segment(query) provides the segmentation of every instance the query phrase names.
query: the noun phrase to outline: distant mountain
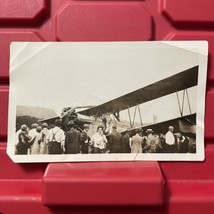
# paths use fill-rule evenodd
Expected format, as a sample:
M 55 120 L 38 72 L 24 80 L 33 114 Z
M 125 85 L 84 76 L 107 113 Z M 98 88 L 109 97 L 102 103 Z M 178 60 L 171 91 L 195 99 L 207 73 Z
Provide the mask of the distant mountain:
M 29 116 L 34 117 L 39 119 L 43 119 L 45 118 L 57 116 L 56 112 L 53 109 L 40 107 L 24 106 L 18 105 L 16 109 L 16 116 Z

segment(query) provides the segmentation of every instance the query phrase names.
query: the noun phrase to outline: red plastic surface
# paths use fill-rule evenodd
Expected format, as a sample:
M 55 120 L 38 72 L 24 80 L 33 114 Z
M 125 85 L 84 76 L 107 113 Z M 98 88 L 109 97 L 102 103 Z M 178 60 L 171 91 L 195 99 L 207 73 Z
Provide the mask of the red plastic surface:
M 163 203 L 164 187 L 164 180 L 157 162 L 148 162 L 143 164 L 138 162 L 122 162 L 120 163 L 108 162 L 102 163 L 79 163 L 49 164 L 49 165 L 43 178 L 43 188 L 42 199 L 44 204 L 49 205 L 122 205 L 126 206 L 131 205 L 159 205 Z M 64 194 L 59 197 L 56 197 L 61 190 Z M 124 186 L 128 194 L 124 198 Z
M 31 0 L 27 1 L 29 2 L 17 1 L 15 4 L 13 1 L 7 0 L 1 0 L 0 3 L 1 10 L 0 13 L 0 20 L 4 21 L 5 20 L 14 20 L 15 22 L 19 20 L 24 20 L 22 21 L 31 20 L 35 20 L 39 14 L 41 14 L 45 8 L 45 1 L 43 0 L 36 0 L 38 1 Z
M 42 213 L 46 214 L 55 213 L 138 213 L 190 214 L 214 213 L 214 175 L 213 171 L 214 153 L 214 115 L 213 111 L 214 103 L 214 26 L 213 1 L 174 0 L 110 1 L 97 1 L 51 0 L 23 1 L 0 0 L 0 127 L 0 213 Z M 99 167 L 101 173 L 91 187 L 91 177 L 96 176 L 90 171 L 78 171 L 79 162 L 68 166 L 76 166 L 75 174 L 65 168 L 66 164 L 50 164 L 47 169 L 48 164 L 14 164 L 6 154 L 9 72 L 9 45 L 11 41 L 121 41 L 172 40 L 209 40 L 209 58 L 205 126 L 205 144 L 206 158 L 204 162 L 163 162 L 155 163 L 153 170 L 157 173 L 157 168 L 161 168 L 161 174 L 153 177 L 149 172 L 142 175 L 142 171 L 147 166 L 147 162 L 138 163 L 137 167 L 126 168 L 119 174 L 125 163 L 116 163 L 112 169 L 104 163 L 90 163 L 92 169 Z M 155 181 L 165 181 L 162 198 L 153 193 L 161 187 L 160 183 Z M 100 183 L 105 181 L 106 185 L 102 193 Z M 107 204 L 103 203 L 106 191 L 108 193 Z M 53 175 L 56 165 L 61 172 Z M 158 183 L 157 187 L 154 189 L 150 181 L 154 181 L 154 186 Z M 80 189 L 80 182 L 84 182 L 84 188 Z M 135 205 L 132 195 L 137 197 Z M 89 199 L 84 194 L 90 193 Z M 77 172 L 83 173 L 79 178 Z M 73 185 L 75 177 L 77 184 Z M 125 206 L 125 204 L 132 204 L 132 206 Z M 131 170 L 126 175 L 126 170 Z M 145 196 L 142 190 L 146 191 Z M 59 193 L 55 195 L 57 189 Z
M 211 27 L 210 24 L 214 23 L 214 15 L 212 7 L 214 6 L 213 2 L 209 0 L 198 1 L 192 0 L 184 1 L 186 0 L 172 0 L 174 1 L 167 0 L 163 0 L 162 3 L 162 8 L 164 13 L 171 21 L 174 25 L 179 25 L 182 27 L 188 25 L 192 27 L 197 26 L 207 27 Z
M 56 15 L 56 36 L 58 40 L 65 41 L 100 41 L 141 40 L 150 40 L 152 37 L 152 17 L 146 10 L 141 3 L 135 3 L 119 4 L 115 2 L 113 3 L 87 3 L 83 4 L 81 2 L 77 2 L 68 5 Z

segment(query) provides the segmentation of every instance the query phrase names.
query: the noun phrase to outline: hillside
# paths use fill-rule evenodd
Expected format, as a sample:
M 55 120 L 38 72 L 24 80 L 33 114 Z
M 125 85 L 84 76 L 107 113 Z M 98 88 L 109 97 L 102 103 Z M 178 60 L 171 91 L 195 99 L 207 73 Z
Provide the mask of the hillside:
M 57 116 L 56 112 L 53 109 L 40 107 L 24 106 L 18 105 L 16 109 L 16 115 L 17 117 L 22 116 L 29 116 L 34 117 L 40 119 L 42 119 L 50 117 Z

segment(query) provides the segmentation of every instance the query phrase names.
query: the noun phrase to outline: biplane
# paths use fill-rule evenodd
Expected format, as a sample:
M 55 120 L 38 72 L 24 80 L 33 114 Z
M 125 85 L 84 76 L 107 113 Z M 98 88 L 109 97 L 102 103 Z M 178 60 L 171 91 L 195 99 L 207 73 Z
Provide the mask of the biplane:
M 195 139 L 196 135 L 196 112 L 192 112 L 188 93 L 188 89 L 197 85 L 198 81 L 198 72 L 199 66 L 195 66 L 174 75 L 151 84 L 117 98 L 97 106 L 86 106 L 84 110 L 80 107 L 71 107 L 65 108 L 61 116 L 40 120 L 40 122 L 45 122 L 52 123 L 57 118 L 61 118 L 63 123 L 64 129 L 67 129 L 67 124 L 72 120 L 81 128 L 84 123 L 90 124 L 89 135 L 96 132 L 97 126 L 101 124 L 104 125 L 107 134 L 111 133 L 111 129 L 113 125 L 117 125 L 119 131 L 123 132 L 127 129 L 134 130 L 137 128 L 141 128 L 142 130 L 151 129 L 158 133 L 166 133 L 169 125 L 173 126 L 176 133 L 185 133 L 185 135 Z M 144 124 L 142 117 L 140 106 L 142 104 L 174 93 L 177 95 L 177 102 L 180 114 L 180 116 L 176 118 L 158 123 Z M 129 120 L 129 124 L 123 122 L 120 117 L 120 112 L 125 110 L 127 112 Z M 184 101 L 187 100 L 189 112 L 188 114 L 184 114 Z M 139 114 L 140 122 L 137 126 L 135 122 L 136 114 Z M 130 112 L 130 108 L 134 108 L 134 114 L 132 119 Z M 182 91 L 183 93 L 182 99 L 179 98 L 178 93 Z

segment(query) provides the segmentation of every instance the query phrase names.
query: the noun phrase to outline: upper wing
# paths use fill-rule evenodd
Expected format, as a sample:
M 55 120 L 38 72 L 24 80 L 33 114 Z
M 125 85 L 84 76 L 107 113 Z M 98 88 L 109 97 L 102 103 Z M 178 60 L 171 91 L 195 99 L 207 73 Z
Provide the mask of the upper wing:
M 102 104 L 95 107 L 84 110 L 79 112 L 79 113 L 90 116 L 100 116 L 105 113 L 115 113 L 134 106 L 160 97 L 165 96 L 172 93 L 189 88 L 193 86 L 197 85 L 198 79 L 198 66 L 196 66 L 179 73 L 164 79 L 132 92 L 120 97 Z

